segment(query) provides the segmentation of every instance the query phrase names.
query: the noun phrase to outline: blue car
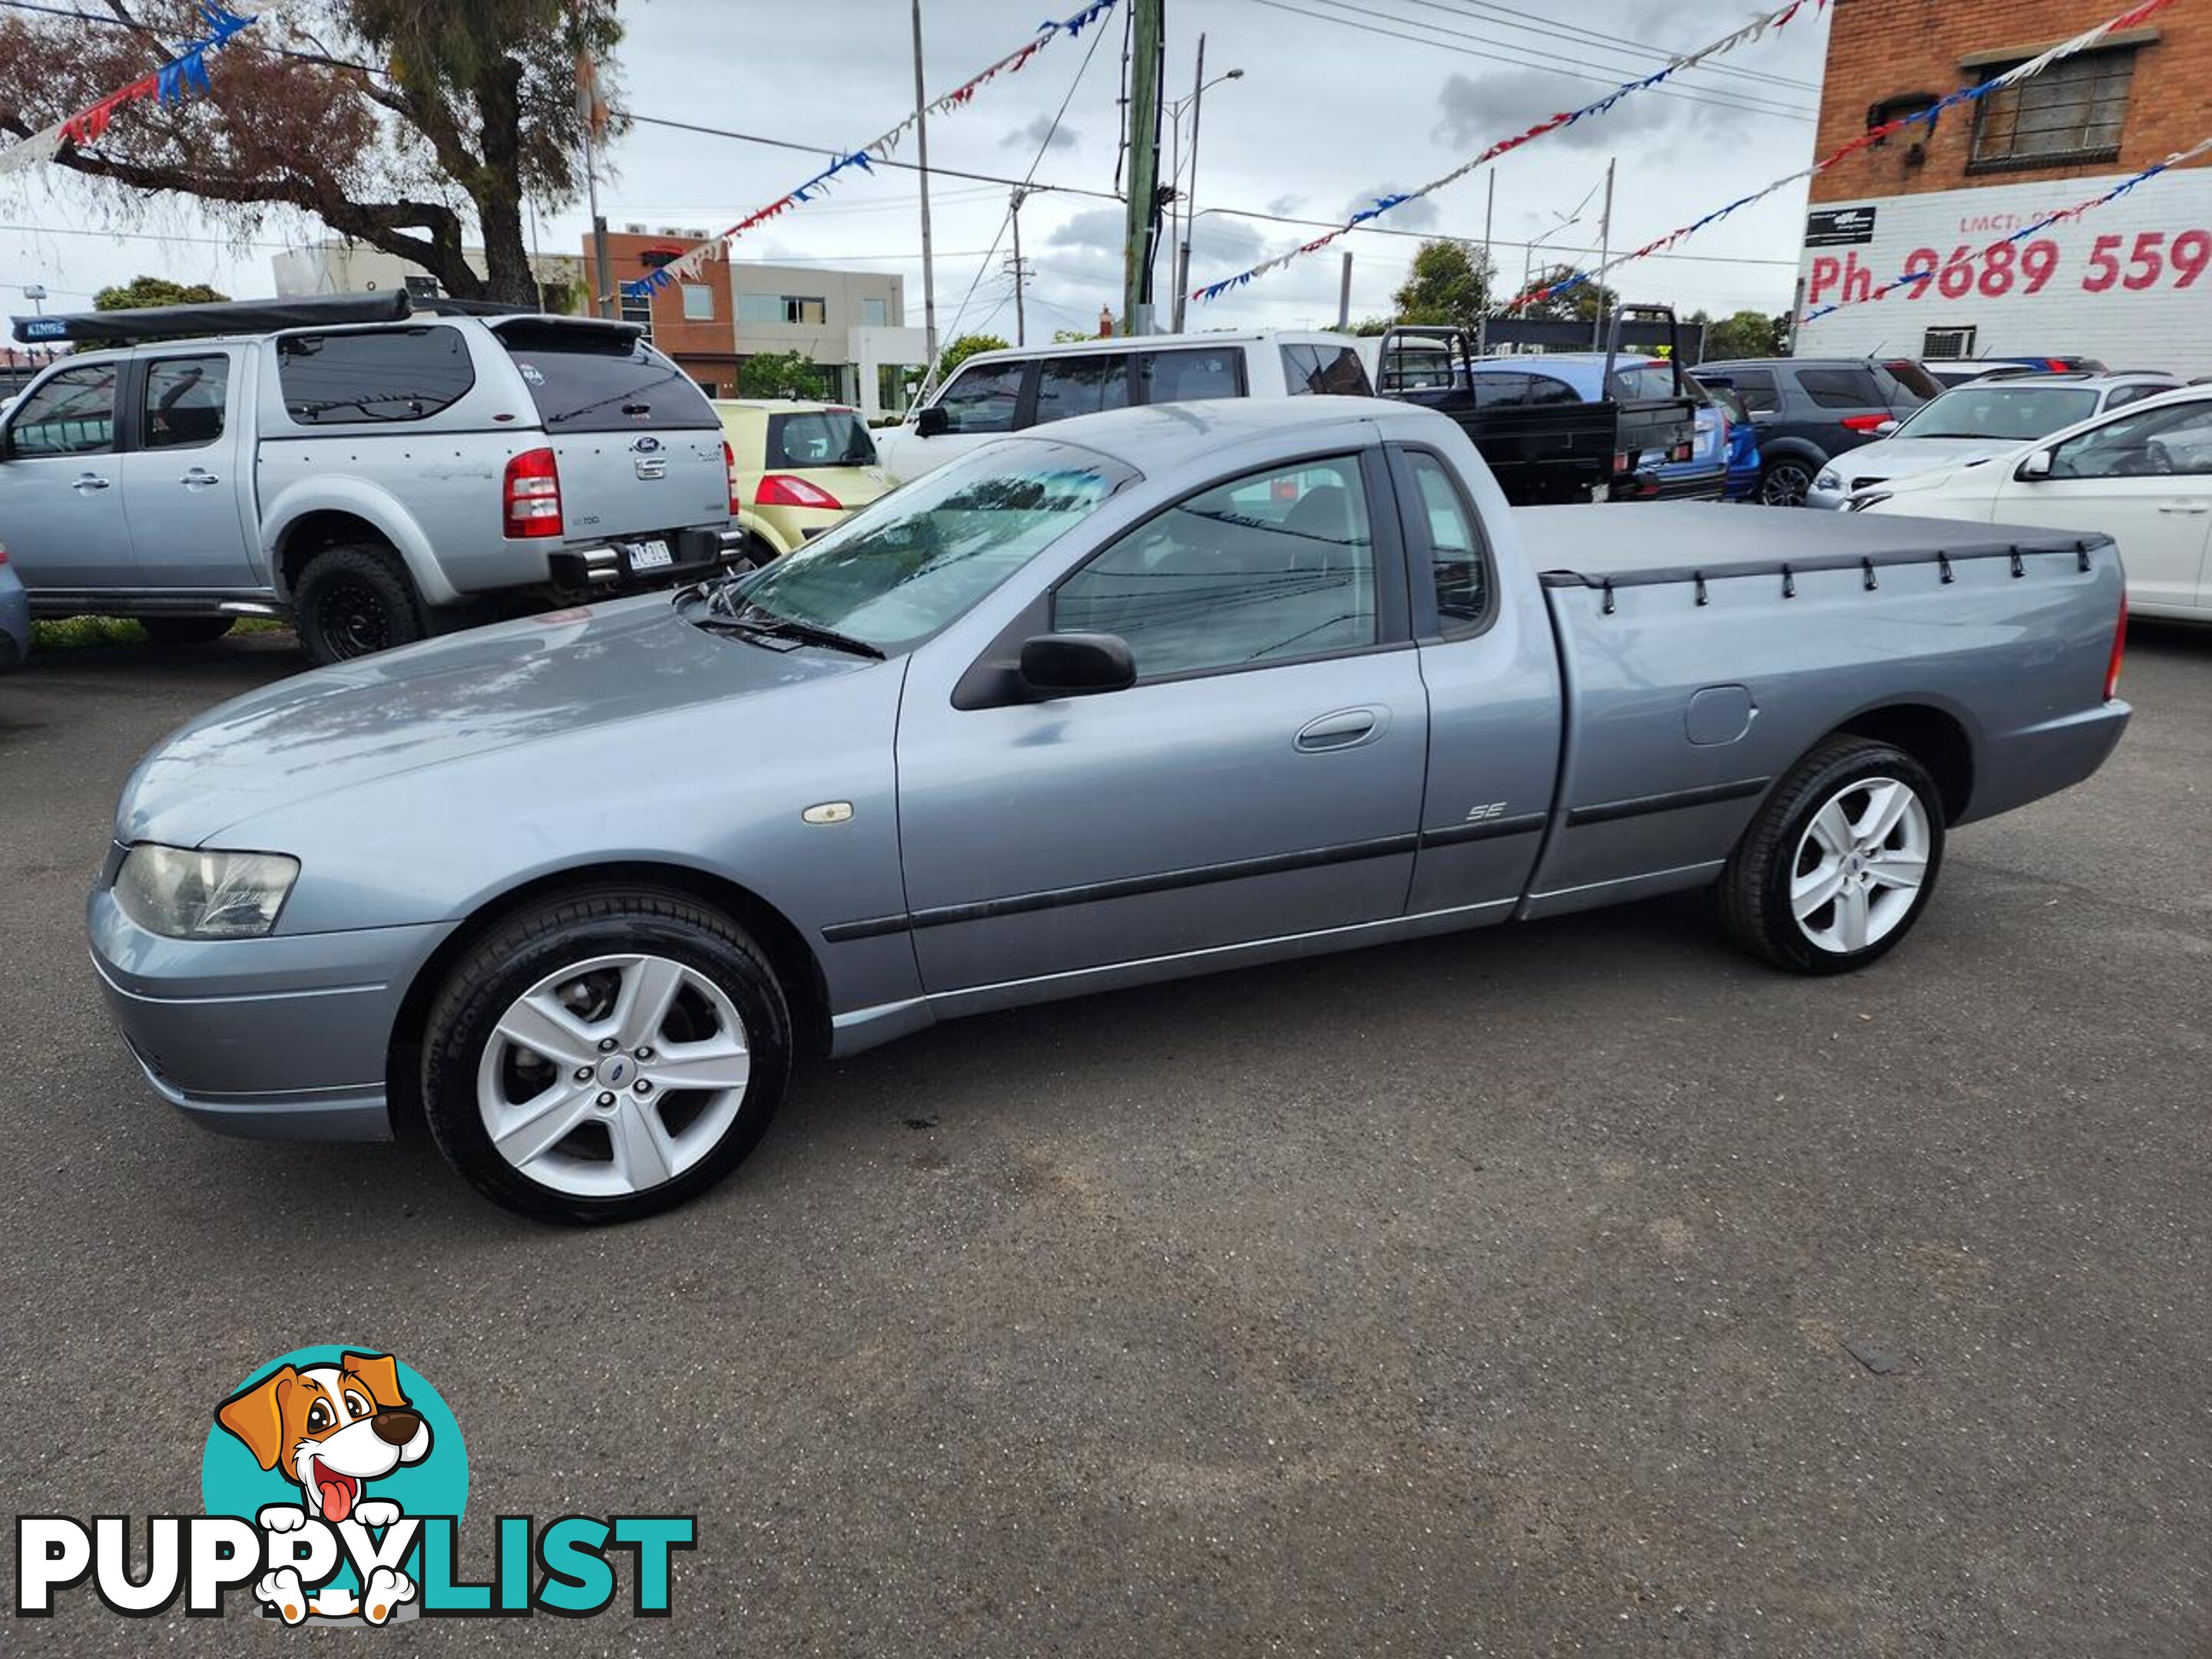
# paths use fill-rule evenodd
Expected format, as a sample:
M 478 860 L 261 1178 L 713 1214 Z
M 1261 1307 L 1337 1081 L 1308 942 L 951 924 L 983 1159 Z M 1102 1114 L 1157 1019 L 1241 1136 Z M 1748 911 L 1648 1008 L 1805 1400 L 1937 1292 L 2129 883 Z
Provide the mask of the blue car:
M 1700 381 L 1701 387 L 1717 406 L 1727 427 L 1727 471 L 1723 498 L 1730 501 L 1755 500 L 1759 489 L 1762 464 L 1756 428 L 1738 391 L 1728 385 L 1706 385 Z
M 0 545 L 0 672 L 20 665 L 30 651 L 30 622 L 27 592 L 9 562 L 4 547 Z
M 1607 353 L 1577 352 L 1478 358 L 1468 366 L 1476 377 L 1510 374 L 1570 389 L 1577 401 L 1593 402 L 1609 397 L 1621 402 L 1678 397 L 1673 365 L 1666 358 L 1616 355 L 1612 359 L 1609 381 Z M 1656 451 L 1646 452 L 1636 467 L 1633 485 L 1613 485 L 1615 500 L 1721 500 L 1728 478 L 1728 423 L 1709 402 L 1696 411 L 1696 434 L 1690 459 L 1668 463 Z M 1539 395 L 1529 401 L 1548 401 Z

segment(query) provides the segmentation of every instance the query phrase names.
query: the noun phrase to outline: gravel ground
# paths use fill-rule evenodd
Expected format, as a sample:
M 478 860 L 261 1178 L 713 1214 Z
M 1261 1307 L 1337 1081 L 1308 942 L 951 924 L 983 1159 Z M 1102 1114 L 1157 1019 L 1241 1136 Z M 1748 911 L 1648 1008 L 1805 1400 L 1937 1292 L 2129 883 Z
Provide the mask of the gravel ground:
M 144 747 L 199 708 L 298 667 L 283 636 L 54 653 L 1 684 L 0 1124 L 15 1179 L 0 1278 L 13 1430 L 0 1441 L 0 1489 L 11 1512 L 189 1513 L 213 1404 L 267 1357 L 314 1340 L 388 1346 L 436 1383 L 460 1418 L 473 1467 L 465 1562 L 485 1558 L 493 1515 L 693 1511 L 701 1547 L 677 1562 L 675 1618 L 410 1626 L 405 1649 L 690 1653 L 2199 1655 L 2212 1650 L 2212 1435 L 2207 1428 L 2208 1000 L 2212 973 L 2212 632 L 2136 627 L 2125 684 L 2140 713 L 2115 760 L 2088 786 L 1955 837 L 1940 894 L 1912 941 L 1864 976 L 1819 983 L 1774 975 L 1729 951 L 1685 899 L 964 1021 L 814 1075 L 750 1164 L 703 1202 L 644 1224 L 588 1233 L 529 1226 L 480 1203 L 423 1147 L 304 1148 L 223 1140 L 191 1128 L 150 1096 L 107 1024 L 82 953 L 80 907 L 124 775 Z M 10 1651 L 273 1650 L 312 1638 L 228 1621 L 121 1620 L 75 1590 L 52 1621 L 11 1626 Z

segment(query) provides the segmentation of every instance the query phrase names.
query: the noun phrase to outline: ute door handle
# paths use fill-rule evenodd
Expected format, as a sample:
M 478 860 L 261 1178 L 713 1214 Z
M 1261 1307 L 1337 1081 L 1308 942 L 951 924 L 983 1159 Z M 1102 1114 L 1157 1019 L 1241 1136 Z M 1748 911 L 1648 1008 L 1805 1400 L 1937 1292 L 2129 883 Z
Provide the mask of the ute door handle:
M 2194 515 L 2203 514 L 2212 510 L 2212 503 L 2203 501 L 2181 500 L 2161 502 L 2158 509 L 2160 513 Z
M 106 478 L 87 471 L 71 483 L 70 488 L 81 494 L 99 490 L 104 490 L 111 487 L 110 481 Z
M 1388 711 L 1378 708 L 1366 707 L 1336 711 L 1316 718 L 1300 730 L 1295 739 L 1295 747 L 1302 752 L 1327 752 L 1358 746 L 1378 737 L 1388 726 Z
M 194 466 L 179 480 L 182 485 L 189 489 L 203 488 L 214 485 L 220 482 L 218 475 L 209 472 L 199 467 Z

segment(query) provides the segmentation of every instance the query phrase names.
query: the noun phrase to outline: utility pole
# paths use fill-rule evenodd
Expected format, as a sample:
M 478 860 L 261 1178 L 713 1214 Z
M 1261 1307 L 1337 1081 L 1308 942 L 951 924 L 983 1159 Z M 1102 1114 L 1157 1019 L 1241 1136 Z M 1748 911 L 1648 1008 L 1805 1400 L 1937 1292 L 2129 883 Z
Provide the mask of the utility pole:
M 1021 253 L 1019 213 L 1028 191 L 1018 185 L 1012 191 L 1010 210 L 1012 228 L 1012 255 L 1006 267 L 1013 279 L 1013 295 L 1017 320 L 1017 346 L 1026 345 L 1024 296 L 1026 267 Z
M 1483 249 L 1483 290 L 1487 301 L 1494 281 L 1492 235 L 1494 214 L 1496 172 L 1494 167 L 1488 172 Z
M 1601 221 L 1601 241 L 1598 272 L 1595 279 L 1597 293 L 1596 313 L 1594 323 L 1593 349 L 1602 349 L 1605 344 L 1606 293 L 1602 270 L 1609 258 L 1610 219 L 1613 190 L 1615 158 L 1609 158 L 1604 188 L 1603 205 Z
M 1340 300 L 1336 325 L 1340 331 L 1348 331 L 1353 257 L 1350 250 L 1346 249 L 1342 255 Z
M 926 398 L 933 384 L 939 358 L 939 335 L 934 290 L 930 204 L 921 8 L 921 0 L 912 0 L 912 21 L 914 71 L 916 111 L 917 151 L 926 344 L 928 361 L 916 401 Z
M 1133 336 L 1152 334 L 1152 265 L 1160 222 L 1159 173 L 1164 0 L 1133 0 L 1133 43 L 1130 69 L 1129 162 L 1125 258 L 1125 333 Z

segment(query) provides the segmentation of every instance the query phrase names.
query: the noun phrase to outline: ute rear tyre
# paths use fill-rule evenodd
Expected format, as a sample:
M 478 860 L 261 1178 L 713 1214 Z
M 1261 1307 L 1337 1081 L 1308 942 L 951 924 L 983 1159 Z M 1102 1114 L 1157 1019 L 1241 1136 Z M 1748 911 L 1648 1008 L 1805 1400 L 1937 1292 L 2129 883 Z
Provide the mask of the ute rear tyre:
M 210 643 L 231 632 L 235 618 L 226 617 L 177 617 L 156 616 L 137 617 L 136 622 L 150 641 L 161 646 Z
M 313 556 L 300 579 L 293 599 L 297 631 L 306 653 L 317 665 L 328 665 L 418 641 L 425 636 L 426 626 L 418 597 L 399 560 L 389 549 L 370 543 L 335 545 Z
M 1869 738 L 1844 736 L 1827 740 L 1811 751 L 1778 786 L 1745 833 L 1718 883 L 1718 910 L 1725 929 L 1740 945 L 1780 967 L 1805 974 L 1838 974 L 1868 965 L 1896 946 L 1915 924 L 1936 887 L 1946 835 L 1940 791 L 1925 768 L 1904 750 Z
M 616 1222 L 652 1214 L 693 1198 L 735 1169 L 757 1144 L 781 1101 L 792 1067 L 791 1018 L 783 992 L 766 958 L 743 929 L 679 891 L 623 884 L 542 901 L 497 923 L 454 964 L 429 1012 L 423 1036 L 421 1090 L 426 1122 L 440 1150 L 471 1184 L 503 1206 L 535 1218 L 573 1223 Z

